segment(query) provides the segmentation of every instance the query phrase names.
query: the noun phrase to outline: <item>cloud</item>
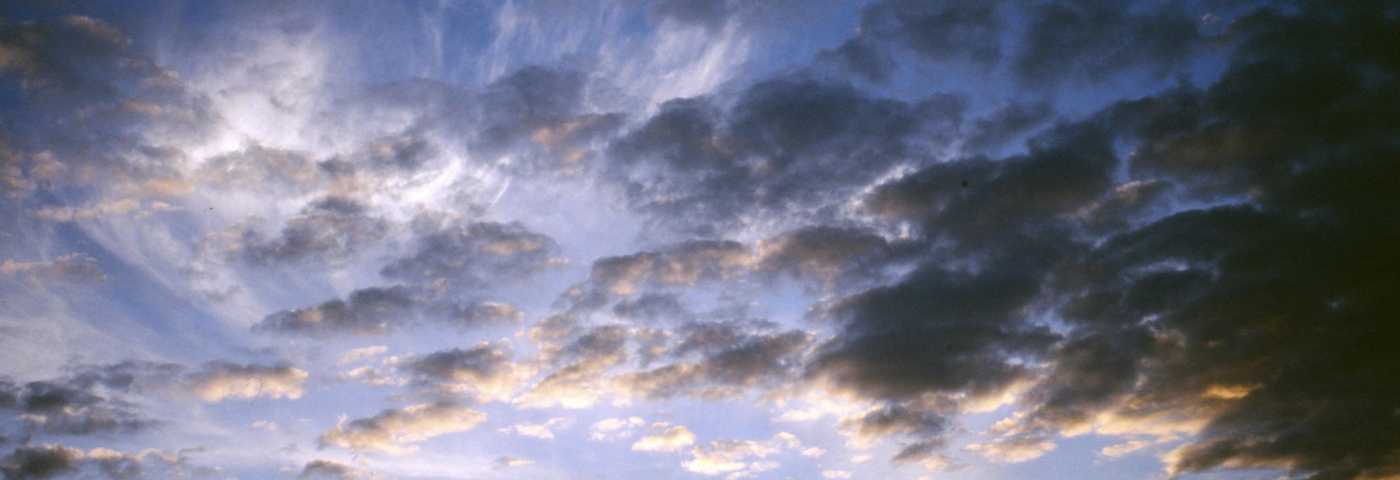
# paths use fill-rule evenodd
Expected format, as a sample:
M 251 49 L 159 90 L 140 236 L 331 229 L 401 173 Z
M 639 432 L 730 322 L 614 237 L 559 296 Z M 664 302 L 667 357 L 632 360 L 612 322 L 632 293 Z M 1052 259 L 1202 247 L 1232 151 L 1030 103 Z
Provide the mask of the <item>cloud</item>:
M 1023 436 L 1007 439 L 1001 439 L 990 442 L 969 444 L 967 448 L 972 451 L 977 452 L 986 458 L 999 463 L 1021 463 L 1038 458 L 1055 449 L 1055 444 L 1046 439 L 1028 436 Z
M 706 280 L 721 280 L 752 262 L 751 254 L 746 247 L 736 242 L 722 241 L 694 241 L 656 252 L 643 252 L 631 255 L 602 258 L 594 262 L 589 280 L 613 294 L 628 295 L 635 293 L 642 285 L 668 285 L 691 286 Z
M 492 461 L 492 466 L 498 469 L 505 468 L 519 467 L 535 465 L 536 461 L 531 459 L 515 457 L 510 457 L 502 456 Z
M 621 418 L 611 418 L 598 421 L 591 425 L 589 429 L 589 439 L 597 441 L 605 441 L 630 437 L 636 433 L 636 428 L 643 426 L 645 423 L 643 419 L 639 417 L 630 417 L 625 419 Z
M 372 346 L 348 350 L 343 353 L 337 363 L 340 365 L 355 363 L 368 358 L 372 358 L 383 354 L 389 350 L 387 346 L 380 345 Z
M 104 478 L 119 480 L 159 477 L 180 478 L 209 475 L 214 469 L 191 466 L 187 453 L 201 451 L 201 448 L 187 449 L 174 452 L 154 449 L 149 449 L 136 453 L 126 453 L 102 447 L 96 447 L 87 452 L 66 446 L 49 444 L 40 446 L 23 445 L 17 448 L 2 460 L 0 471 L 6 479 L 89 478 Z
M 255 332 L 321 336 L 351 335 L 364 336 L 380 336 L 405 327 L 420 324 L 422 318 L 465 327 L 487 324 L 519 322 L 524 314 L 511 305 L 494 302 L 474 302 L 466 304 L 434 299 L 427 292 L 402 285 L 382 287 L 371 287 L 352 291 L 345 300 L 334 299 L 304 308 L 280 311 L 270 314 L 251 328 Z
M 704 445 L 698 445 L 693 448 L 692 453 L 693 458 L 682 463 L 683 467 L 689 471 L 706 475 L 715 475 L 740 471 L 751 468 L 751 464 L 747 460 L 752 457 L 763 458 L 780 452 L 777 447 L 760 442 L 745 440 L 738 441 L 730 440 L 717 440 Z
M 344 449 L 380 451 L 392 455 L 404 455 L 416 450 L 411 444 L 448 434 L 471 430 L 485 420 L 485 414 L 449 402 L 427 403 L 396 409 L 386 409 L 373 416 L 348 421 L 342 421 L 317 439 L 318 445 L 339 447 Z
M 815 216 L 904 160 L 920 157 L 906 141 L 919 132 L 925 118 L 914 105 L 895 100 L 869 97 L 847 85 L 824 83 L 798 76 L 764 81 L 749 87 L 727 113 L 702 99 L 672 100 L 644 124 L 611 143 L 606 177 L 624 189 L 631 208 L 646 214 L 658 226 L 711 237 L 747 222 L 749 217 L 769 219 L 780 214 L 786 222 Z
M 667 399 L 679 395 L 686 395 L 704 398 L 732 397 L 749 388 L 774 388 L 784 381 L 795 377 L 801 357 L 812 340 L 811 334 L 797 330 L 784 332 L 735 335 L 731 339 L 706 347 L 699 344 L 695 332 L 678 346 L 678 353 L 683 354 L 692 349 L 701 349 L 703 353 L 699 361 L 682 361 L 647 370 L 621 374 L 612 382 L 627 395 L 656 400 Z
M 632 445 L 632 451 L 657 452 L 673 452 L 695 444 L 696 436 L 691 431 L 683 426 L 674 426 L 659 434 L 643 437 Z
M 406 323 L 412 321 L 418 301 L 408 288 L 400 286 L 388 287 L 374 287 L 353 291 L 346 300 L 334 299 L 306 308 L 276 312 L 266 317 L 252 328 L 256 331 L 313 334 L 321 335 L 338 334 L 374 335 L 388 332 L 391 323 Z
M 912 436 L 921 438 L 928 437 L 937 437 L 942 434 L 946 427 L 946 420 L 937 414 L 912 409 L 896 405 L 885 405 L 839 421 L 839 427 L 850 432 L 854 441 L 859 445 L 868 445 L 877 440 L 894 435 Z
M 95 258 L 79 253 L 71 253 L 47 262 L 18 262 L 7 260 L 0 264 L 0 273 L 22 276 L 32 283 L 47 282 L 67 283 L 72 282 L 80 283 L 101 282 L 108 278 L 97 265 Z
M 199 399 L 206 402 L 221 402 L 227 400 L 253 400 L 258 398 L 287 399 L 294 400 L 300 398 L 304 394 L 308 373 L 304 371 L 288 366 L 243 365 L 217 362 L 204 365 L 203 369 L 189 374 L 190 391 Z
M 306 205 L 298 215 L 287 220 L 278 234 L 271 238 L 251 227 L 237 227 L 210 237 L 219 248 L 234 258 L 256 264 L 295 264 L 304 260 L 342 261 L 384 238 L 389 233 L 390 225 L 385 219 L 373 215 L 370 209 L 354 199 L 337 196 L 327 196 Z
M 435 352 L 421 357 L 391 359 L 399 371 L 410 376 L 414 382 L 429 388 L 455 393 L 472 393 L 482 400 L 504 400 L 510 398 L 523 382 L 533 375 L 533 369 L 512 362 L 513 352 L 509 343 L 503 342 L 482 342 L 468 349 L 454 349 Z
M 514 280 L 521 280 L 551 265 L 559 247 L 551 237 L 528 230 L 520 223 L 474 222 L 463 224 L 448 222 L 439 226 L 418 227 L 412 252 L 389 263 L 381 272 L 386 277 L 434 288 L 482 288 Z
M 85 455 L 81 450 L 55 445 L 46 445 L 39 447 L 20 447 L 6 457 L 0 471 L 3 471 L 7 479 L 23 480 L 32 479 L 48 479 L 75 470 L 78 462 L 82 460 Z
M 562 426 L 567 426 L 570 422 L 567 418 L 557 417 L 549 420 L 541 424 L 527 423 L 529 422 L 518 424 L 500 430 L 504 433 L 514 433 L 519 435 L 548 440 L 555 438 L 552 428 Z
M 365 478 L 369 475 L 363 470 L 344 463 L 326 460 L 316 459 L 308 462 L 297 476 L 297 480 L 330 479 L 352 479 Z

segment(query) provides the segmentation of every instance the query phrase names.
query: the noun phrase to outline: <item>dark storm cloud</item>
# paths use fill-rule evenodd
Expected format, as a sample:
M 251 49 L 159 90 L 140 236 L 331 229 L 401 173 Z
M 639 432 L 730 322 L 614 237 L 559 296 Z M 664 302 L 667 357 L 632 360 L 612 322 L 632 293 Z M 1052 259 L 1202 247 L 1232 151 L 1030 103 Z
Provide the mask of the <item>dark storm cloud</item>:
M 1083 78 L 1099 80 L 1110 74 L 1132 68 L 1147 68 L 1150 75 L 1157 77 L 1184 66 L 1185 62 L 1211 44 L 1213 39 L 1201 33 L 1201 12 L 1190 12 L 1172 3 L 1135 8 L 1131 5 L 1077 0 L 1073 1 L 1035 4 L 1025 7 L 1024 13 L 1029 19 L 1029 25 L 1020 39 L 1021 47 L 1011 69 L 1026 86 L 1044 86 L 1056 81 Z
M 1400 472 L 1395 362 L 1387 360 L 1400 331 L 1388 322 L 1400 309 L 1394 298 L 1397 224 L 1383 207 L 1397 201 L 1395 156 L 1400 62 L 1378 52 L 1399 45 L 1394 17 L 1373 4 L 1309 5 L 1287 12 L 1267 8 L 1241 16 L 1225 28 L 1237 47 L 1221 79 L 1205 88 L 1183 84 L 1146 98 L 1121 102 L 1076 124 L 1062 123 L 1032 138 L 1026 154 L 1000 159 L 973 157 L 933 165 L 877 188 L 865 203 L 882 219 L 913 222 L 943 241 L 931 263 L 893 286 L 874 289 L 837 303 L 830 315 L 842 323 L 841 334 L 823 346 L 807 373 L 869 398 L 925 398 L 930 393 L 995 391 L 1017 381 L 1036 381 L 1021 401 L 1024 415 L 992 431 L 1003 436 L 972 449 L 1000 461 L 1023 461 L 1051 450 L 1056 434 L 1072 431 L 1196 434 L 1166 458 L 1173 474 L 1228 468 L 1281 468 L 1297 479 L 1383 478 Z M 1080 4 L 1045 4 L 1033 27 L 1050 18 L 1066 18 L 1053 34 L 1069 55 L 1094 55 L 1093 63 L 1062 57 L 1075 75 L 1090 75 L 1155 50 L 1167 61 L 1178 62 L 1190 42 L 1173 43 L 1188 27 L 1179 17 L 1151 26 L 1136 13 Z M 938 266 L 940 249 L 971 254 L 975 270 L 967 273 Z M 1031 319 L 1036 311 L 1054 310 L 1067 326 L 1064 335 L 1052 334 Z M 1126 183 L 1115 186 L 1116 141 L 1130 146 Z M 1104 39 L 1078 37 L 1106 20 L 1121 24 Z M 1160 37 L 1110 55 L 1101 50 L 1143 35 Z M 1040 359 L 1047 368 L 1042 376 L 1026 369 L 1025 359 Z M 1199 208 L 1191 204 L 1223 201 L 1234 205 Z M 1160 208 L 1175 201 L 1177 212 Z
M 1008 24 L 1002 10 L 1002 1 L 959 0 L 936 2 L 901 0 L 889 0 L 865 6 L 861 12 L 860 35 L 854 41 L 868 41 L 872 39 L 897 42 L 922 56 L 935 60 L 962 60 L 973 64 L 989 66 L 1002 58 L 1002 35 Z
M 927 392 L 955 393 L 965 391 L 974 395 L 993 394 L 1032 373 L 1011 358 L 1037 355 L 1057 339 L 1047 328 L 1022 323 L 1023 311 L 1038 297 L 1038 279 L 1009 266 L 989 266 L 988 271 L 978 274 L 951 271 L 933 266 L 924 266 L 895 285 L 874 289 L 840 301 L 828 315 L 845 322 L 840 334 L 822 346 L 816 359 L 809 365 L 807 375 L 833 383 L 837 388 L 871 398 L 912 398 Z
M 519 322 L 524 316 L 519 310 L 509 305 L 491 302 L 462 303 L 436 299 L 428 292 L 400 285 L 382 287 L 372 287 L 353 291 L 345 300 L 335 299 L 304 308 L 276 312 L 267 316 L 252 328 L 258 332 L 297 334 L 316 336 L 351 335 L 383 335 L 400 328 L 417 325 L 426 320 L 468 327 L 486 324 Z
M 972 123 L 970 133 L 964 140 L 964 147 L 972 151 L 978 151 L 1007 145 L 1011 140 L 1040 126 L 1053 118 L 1054 108 L 1049 102 L 1044 100 L 1027 103 L 1012 103 L 996 110 Z
M 944 113 L 922 108 L 925 104 L 869 97 L 847 85 L 823 83 L 799 76 L 762 81 L 745 91 L 733 108 L 725 112 L 703 99 L 681 99 L 664 103 L 659 114 L 612 143 L 606 177 L 620 185 L 633 208 L 651 215 L 651 222 L 709 236 L 742 223 L 747 215 L 767 215 L 779 212 L 805 217 L 831 216 L 832 203 L 882 174 L 887 169 L 922 155 L 910 149 L 910 139 L 920 132 L 930 115 Z
M 1078 123 L 1057 125 L 1027 142 L 1028 153 L 1001 159 L 970 157 L 936 164 L 878 187 L 865 201 L 871 212 L 881 217 L 919 221 L 928 233 L 944 235 L 959 241 L 961 247 L 969 249 L 1035 248 L 1032 242 L 1013 242 L 1009 236 L 1020 235 L 1060 244 L 1065 240 L 1054 229 L 1070 228 L 1070 223 L 1063 217 L 1098 199 L 1112 188 L 1112 175 L 1119 162 L 1113 148 L 1114 135 L 1096 119 Z
M 413 223 L 415 238 L 411 253 L 390 262 L 381 272 L 384 276 L 428 287 L 456 290 L 464 288 L 482 288 L 505 281 L 519 281 L 549 266 L 559 251 L 557 243 L 549 236 L 531 231 L 520 223 L 474 222 L 467 223 L 447 222 L 442 224 L 426 219 Z
M 1221 41 L 1204 33 L 1208 10 L 1194 11 L 1171 2 L 1129 4 L 1086 1 L 1051 2 L 950 0 L 938 1 L 885 0 L 862 7 L 859 33 L 839 48 L 822 52 L 819 59 L 832 60 L 852 73 L 874 82 L 884 81 L 894 68 L 887 47 L 892 46 L 938 63 L 959 62 L 986 70 L 1004 67 L 1025 87 L 1046 88 L 1071 80 L 1099 81 L 1132 69 L 1144 69 L 1153 79 L 1184 68 L 1190 60 Z
M 0 470 L 5 476 L 6 480 L 13 480 L 46 479 L 76 470 L 84 455 L 82 451 L 66 447 L 53 445 L 48 445 L 39 447 L 24 446 L 17 449 L 5 458 Z
M 816 57 L 818 62 L 834 65 L 868 82 L 882 84 L 888 81 L 894 70 L 895 64 L 890 54 L 867 39 L 858 37 L 847 41 L 839 47 L 833 49 L 829 48 L 821 50 Z
M 813 226 L 787 232 L 761 240 L 757 247 L 759 259 L 755 269 L 766 274 L 784 274 L 800 280 L 815 280 L 820 286 L 828 288 L 867 281 L 883 279 L 886 270 L 901 265 L 902 261 L 914 259 L 923 248 L 917 241 L 891 241 L 871 231 L 855 228 L 842 228 L 830 226 Z

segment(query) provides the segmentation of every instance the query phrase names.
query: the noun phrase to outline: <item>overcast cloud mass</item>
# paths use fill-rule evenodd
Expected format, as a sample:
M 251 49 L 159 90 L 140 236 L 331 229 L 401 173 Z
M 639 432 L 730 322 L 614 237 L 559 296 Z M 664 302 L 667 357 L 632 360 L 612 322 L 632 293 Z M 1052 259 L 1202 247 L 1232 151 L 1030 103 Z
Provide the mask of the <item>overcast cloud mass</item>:
M 0 3 L 0 474 L 5 479 L 961 479 L 1171 479 L 1400 480 L 1400 72 L 1400 4 L 1377 0 L 874 0 L 373 0 L 123 1 L 13 0 Z

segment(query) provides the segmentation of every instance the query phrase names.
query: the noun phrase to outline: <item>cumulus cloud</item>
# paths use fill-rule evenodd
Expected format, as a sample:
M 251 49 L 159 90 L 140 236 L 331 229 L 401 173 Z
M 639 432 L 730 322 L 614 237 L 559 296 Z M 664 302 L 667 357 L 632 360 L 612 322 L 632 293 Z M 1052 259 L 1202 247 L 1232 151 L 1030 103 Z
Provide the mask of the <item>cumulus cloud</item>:
M 123 362 L 115 364 L 79 366 L 67 375 L 53 379 L 33 381 L 17 386 L 0 380 L 0 409 L 14 409 L 19 412 L 18 419 L 30 432 L 38 432 L 71 435 L 87 435 L 117 432 L 134 433 L 158 426 L 162 423 L 142 408 L 143 394 L 164 393 L 175 389 L 180 382 L 179 374 L 185 369 L 179 365 L 139 362 Z
M 344 463 L 327 460 L 316 459 L 308 461 L 296 478 L 299 480 L 334 479 L 350 479 L 367 478 L 368 474 L 363 470 Z
M 631 417 L 627 418 L 611 418 L 598 421 L 591 425 L 589 429 L 589 438 L 596 441 L 604 441 L 618 439 L 628 438 L 632 436 L 636 433 L 636 429 L 644 425 L 646 421 L 639 417 Z
M 352 450 L 380 451 L 392 455 L 404 455 L 417 450 L 412 444 L 447 434 L 471 430 L 485 420 L 486 414 L 449 402 L 427 403 L 396 409 L 386 409 L 373 416 L 346 421 L 344 419 L 333 428 L 320 436 L 317 441 L 322 447 L 331 446 Z
M 200 370 L 189 374 L 190 391 L 199 399 L 206 402 L 221 402 L 227 400 L 251 400 L 259 398 L 286 399 L 294 400 L 300 398 L 304 393 L 309 374 L 305 371 L 288 366 L 243 365 L 227 363 L 215 362 L 206 365 Z
M 454 393 L 471 393 L 483 400 L 506 400 L 519 388 L 520 384 L 533 375 L 533 370 L 529 367 L 512 362 L 513 352 L 508 342 L 482 342 L 468 349 L 454 349 L 435 352 L 418 358 L 404 358 L 396 357 L 391 360 L 399 371 L 407 374 L 417 383 L 426 387 Z
M 696 435 L 684 426 L 674 426 L 659 434 L 643 437 L 632 445 L 632 450 L 648 452 L 673 452 L 695 444 Z
M 553 429 L 568 426 L 572 421 L 562 417 L 552 418 L 545 422 L 537 424 L 528 422 L 517 424 L 507 428 L 501 429 L 502 432 L 509 433 L 546 440 L 555 438 Z
M 648 214 L 659 225 L 709 237 L 746 223 L 751 215 L 766 218 L 785 213 L 789 220 L 819 215 L 862 185 L 879 177 L 901 160 L 918 157 L 906 141 L 921 129 L 925 117 L 917 107 L 902 101 L 870 97 L 847 85 L 822 83 L 805 77 L 771 79 L 748 88 L 728 112 L 701 99 L 672 100 L 661 106 L 661 111 L 641 126 L 612 142 L 606 176 L 624 187 L 631 207 Z
M 893 462 L 943 471 L 962 467 L 946 450 L 961 415 L 1005 405 L 1013 411 L 970 445 L 971 454 L 1010 463 L 1063 453 L 1057 438 L 1087 433 L 1116 437 L 1100 454 L 1110 458 L 1161 444 L 1169 476 L 1250 467 L 1293 478 L 1354 480 L 1400 475 L 1396 315 L 1397 177 L 1397 9 L 1382 2 L 1065 2 L 876 0 L 864 3 L 850 35 L 789 23 L 774 30 L 804 30 L 801 40 L 775 43 L 759 29 L 772 1 L 669 1 L 560 8 L 387 5 L 361 11 L 413 19 L 414 29 L 315 16 L 296 5 L 162 16 L 100 4 L 35 4 L 0 10 L 0 221 L 1 274 L 37 284 L 108 278 L 97 299 L 61 298 L 65 308 L 30 314 L 30 298 L 6 300 L 5 333 L 50 317 L 127 315 L 165 297 L 195 304 L 209 282 L 244 296 L 220 307 L 193 304 L 188 311 L 231 317 L 285 302 L 282 287 L 343 289 L 345 296 L 265 315 L 254 330 L 312 336 L 381 335 L 420 323 L 519 325 L 528 313 L 555 308 L 526 333 L 521 358 L 504 342 L 418 352 L 363 366 L 383 348 L 344 353 L 344 378 L 408 386 L 407 396 L 462 394 L 524 407 L 591 407 L 612 395 L 615 402 L 756 397 L 779 403 L 805 396 L 836 403 L 786 418 L 827 419 L 854 444 L 896 443 Z M 136 473 L 139 454 L 31 445 L 30 436 L 137 433 L 182 416 L 150 408 L 178 390 L 209 402 L 304 396 L 309 373 L 289 367 L 216 362 L 197 369 L 129 363 L 0 385 L 0 408 L 13 411 L 26 439 L 1 467 L 9 478 Z M 320 445 L 403 454 L 419 441 L 476 427 L 485 415 L 454 403 L 426 403 L 343 422 L 320 437 Z M 781 467 L 767 459 L 796 440 L 697 442 L 687 429 L 670 428 L 628 443 L 645 452 L 691 448 L 685 470 L 740 477 Z M 701 44 L 698 70 L 624 58 L 636 47 L 669 56 Z M 668 72 L 704 72 L 698 88 L 637 88 L 658 65 Z M 594 423 L 590 439 L 635 439 L 646 427 L 640 417 Z M 122 340 L 186 336 L 204 317 L 172 327 L 153 319 Z M 346 24 L 415 50 L 363 48 Z M 349 466 L 314 460 L 302 475 L 361 475 Z M 291 358 L 320 358 L 304 338 L 279 338 Z M 553 425 L 514 422 L 509 431 L 547 439 Z M 540 213 L 521 199 L 544 193 L 544 204 L 593 207 Z M 535 291 L 573 283 L 552 307 Z M 600 256 L 570 271 L 564 253 Z M 208 343 L 253 351 L 236 336 Z M 337 77 L 363 65 L 378 69 L 355 78 Z M 769 64 L 778 56 L 812 64 Z M 859 474 L 827 468 L 830 479 Z M 747 59 L 743 74 L 722 71 Z
M 640 287 L 647 285 L 668 285 L 691 286 L 706 280 L 721 280 L 741 270 L 753 261 L 748 248 L 736 242 L 716 241 L 696 241 L 675 246 L 666 250 L 655 252 L 643 252 L 631 255 L 603 258 L 594 262 L 589 280 L 611 294 L 626 295 L 636 293 Z

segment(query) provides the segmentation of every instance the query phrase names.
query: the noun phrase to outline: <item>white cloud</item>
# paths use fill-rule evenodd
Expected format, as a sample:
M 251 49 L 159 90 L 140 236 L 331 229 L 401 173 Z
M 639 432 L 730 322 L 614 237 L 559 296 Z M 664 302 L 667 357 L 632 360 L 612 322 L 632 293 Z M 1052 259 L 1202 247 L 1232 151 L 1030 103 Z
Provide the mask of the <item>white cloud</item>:
M 694 444 L 696 439 L 696 435 L 684 426 L 675 426 L 658 435 L 643 437 L 632 445 L 632 450 L 650 452 L 673 452 Z
M 285 366 L 240 365 L 222 363 L 207 365 L 204 370 L 191 375 L 191 391 L 198 398 L 207 402 L 220 402 L 226 400 L 251 400 L 256 398 L 293 399 L 301 398 L 305 391 L 305 385 L 309 374 L 302 370 Z
M 442 402 L 430 404 L 421 404 L 403 408 L 384 410 L 375 416 L 348 421 L 343 420 L 317 440 L 320 444 L 355 450 L 376 450 L 395 455 L 400 455 L 412 452 L 412 447 L 404 447 L 403 444 L 414 443 L 447 434 L 471 430 L 485 420 L 485 414 L 451 403 Z

